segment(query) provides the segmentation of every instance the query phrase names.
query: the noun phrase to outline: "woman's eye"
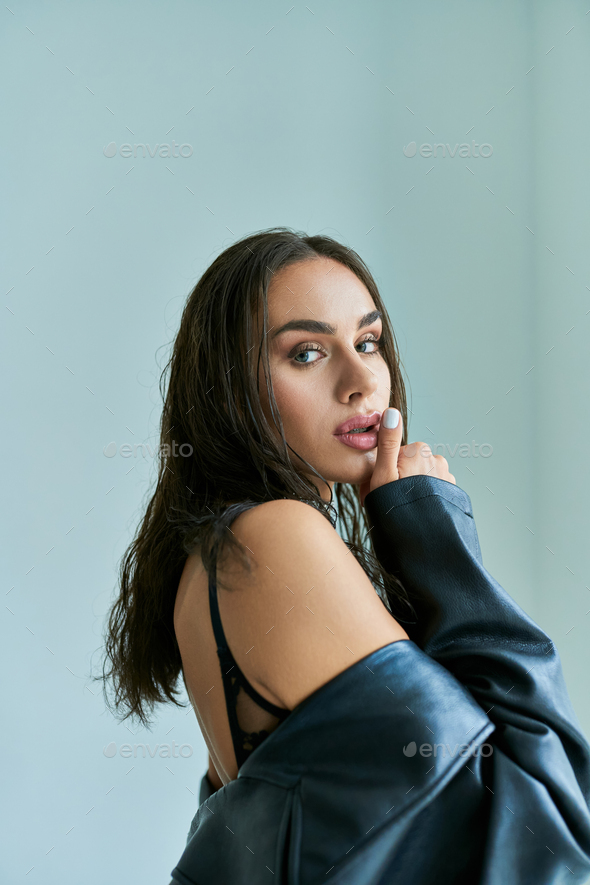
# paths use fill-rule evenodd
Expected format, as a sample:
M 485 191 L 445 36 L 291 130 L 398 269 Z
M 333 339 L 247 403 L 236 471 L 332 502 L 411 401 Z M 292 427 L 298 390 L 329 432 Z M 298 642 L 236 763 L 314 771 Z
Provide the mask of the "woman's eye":
M 319 361 L 316 359 L 298 359 L 298 357 L 305 357 L 309 354 L 316 353 L 320 352 L 318 348 L 308 347 L 294 355 L 293 360 L 301 364 L 308 364 L 312 362 Z
M 379 342 L 375 339 L 367 339 L 360 342 L 358 346 L 365 345 L 374 345 L 373 350 L 364 350 L 360 352 L 367 353 L 373 353 L 379 350 Z

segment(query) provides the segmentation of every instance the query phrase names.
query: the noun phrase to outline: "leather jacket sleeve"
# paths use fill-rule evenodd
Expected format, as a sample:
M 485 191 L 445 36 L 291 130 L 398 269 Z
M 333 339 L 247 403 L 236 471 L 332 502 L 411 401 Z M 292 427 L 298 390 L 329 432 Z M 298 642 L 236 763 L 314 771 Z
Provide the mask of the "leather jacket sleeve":
M 429 476 L 413 476 L 385 484 L 366 495 L 365 504 L 375 553 L 385 569 L 402 580 L 418 617 L 413 625 L 404 625 L 411 640 L 454 675 L 468 690 L 496 727 L 488 740 L 494 749 L 491 758 L 474 760 L 473 771 L 488 791 L 491 804 L 481 882 L 530 882 L 533 869 L 546 871 L 546 877 L 536 876 L 538 882 L 581 881 L 573 875 L 587 871 L 590 852 L 590 749 L 571 705 L 556 648 L 550 639 L 519 607 L 484 568 L 469 496 L 454 484 Z

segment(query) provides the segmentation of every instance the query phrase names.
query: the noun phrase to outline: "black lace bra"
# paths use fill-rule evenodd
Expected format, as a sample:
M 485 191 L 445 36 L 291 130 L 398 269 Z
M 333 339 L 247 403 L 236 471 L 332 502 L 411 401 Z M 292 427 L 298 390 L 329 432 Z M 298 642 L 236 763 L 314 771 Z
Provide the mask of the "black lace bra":
M 217 653 L 219 658 L 224 689 L 229 722 L 238 769 L 271 732 L 265 729 L 253 730 L 258 722 L 257 707 L 261 707 L 276 718 L 278 724 L 290 714 L 291 710 L 279 707 L 262 697 L 250 683 L 239 668 L 228 646 L 223 629 L 219 611 L 215 573 L 215 568 L 209 576 L 209 600 L 212 624 L 217 646 Z

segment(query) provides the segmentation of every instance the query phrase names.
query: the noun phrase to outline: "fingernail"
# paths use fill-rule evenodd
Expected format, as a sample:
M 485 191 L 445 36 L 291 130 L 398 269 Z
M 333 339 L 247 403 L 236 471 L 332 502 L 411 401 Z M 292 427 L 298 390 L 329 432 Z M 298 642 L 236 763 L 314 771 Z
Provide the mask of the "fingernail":
M 383 414 L 382 421 L 382 425 L 387 429 L 394 429 L 398 426 L 400 415 L 399 411 L 395 408 L 387 408 Z

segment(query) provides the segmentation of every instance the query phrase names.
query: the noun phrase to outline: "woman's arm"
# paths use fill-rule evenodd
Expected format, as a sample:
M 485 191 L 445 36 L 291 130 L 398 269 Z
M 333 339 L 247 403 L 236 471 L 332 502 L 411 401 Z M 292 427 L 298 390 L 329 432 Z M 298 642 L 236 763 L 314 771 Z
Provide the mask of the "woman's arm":
M 223 786 L 223 784 L 215 768 L 211 755 L 209 755 L 209 762 L 208 769 L 201 778 L 199 796 L 199 805 L 203 804 L 208 799 Z
M 221 615 L 228 644 L 233 650 L 238 665 L 252 684 L 265 687 L 279 705 L 292 710 L 304 699 L 359 659 L 391 642 L 408 638 L 406 632 L 390 615 L 358 561 L 352 557 L 343 541 L 324 516 L 304 502 L 282 499 L 263 503 L 239 516 L 232 524 L 232 532 L 255 556 L 252 574 L 245 573 L 229 552 L 223 565 L 218 564 L 218 573 L 229 586 L 239 588 L 239 593 L 230 593 L 231 600 L 220 594 Z M 210 756 L 208 771 L 202 776 L 199 805 L 223 786 Z
M 219 776 L 212 760 L 211 755 L 209 755 L 209 764 L 208 768 L 207 775 L 211 784 L 214 789 L 213 791 L 216 791 L 221 788 L 223 784 Z

